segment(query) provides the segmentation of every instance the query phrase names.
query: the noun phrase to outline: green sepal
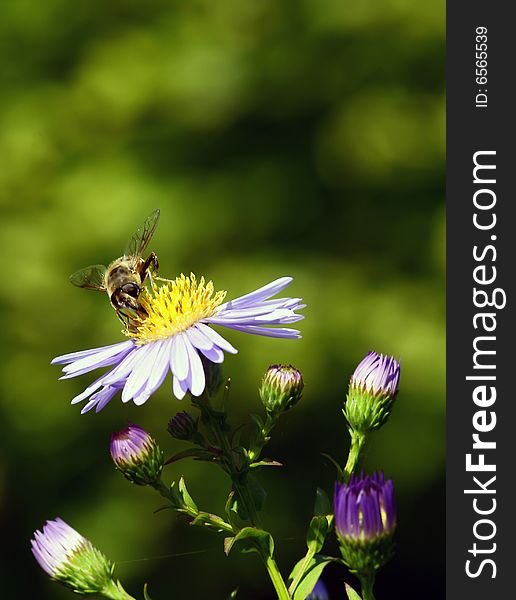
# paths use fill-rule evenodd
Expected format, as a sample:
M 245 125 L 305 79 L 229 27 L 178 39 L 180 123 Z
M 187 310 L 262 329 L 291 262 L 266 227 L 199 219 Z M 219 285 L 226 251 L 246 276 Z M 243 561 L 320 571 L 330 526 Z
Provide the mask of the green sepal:
M 321 453 L 323 457 L 324 457 L 330 461 L 335 467 L 337 471 L 337 479 L 338 481 L 342 481 L 344 476 L 344 472 L 343 470 L 336 460 L 330 455 L 326 453 Z
M 236 590 L 233 590 L 228 598 L 228 600 L 235 600 L 237 598 L 238 588 L 234 589 Z
M 292 595 L 292 600 L 306 600 L 307 596 L 312 592 L 325 567 L 336 559 L 332 557 L 316 554 L 309 562 L 305 564 L 305 557 L 296 564 L 289 577 L 288 584 L 290 585 L 299 575 L 299 571 L 303 568 L 303 574 Z
M 144 596 L 144 600 L 152 600 L 149 594 L 148 593 L 148 585 L 146 582 L 144 585 L 144 591 L 143 589 Z
M 192 448 L 180 452 L 167 459 L 164 464 L 167 465 L 180 460 L 187 458 L 192 458 L 196 460 L 212 462 L 216 458 L 215 454 L 207 450 L 194 448 Z
M 345 583 L 345 587 L 347 595 L 349 600 L 362 600 L 358 593 L 352 588 L 349 584 Z
M 269 557 L 273 557 L 274 547 L 274 542 L 271 534 L 263 530 L 257 529 L 253 527 L 244 527 L 234 538 L 226 538 L 224 541 L 225 551 L 227 555 L 235 548 L 242 553 L 256 552 Z

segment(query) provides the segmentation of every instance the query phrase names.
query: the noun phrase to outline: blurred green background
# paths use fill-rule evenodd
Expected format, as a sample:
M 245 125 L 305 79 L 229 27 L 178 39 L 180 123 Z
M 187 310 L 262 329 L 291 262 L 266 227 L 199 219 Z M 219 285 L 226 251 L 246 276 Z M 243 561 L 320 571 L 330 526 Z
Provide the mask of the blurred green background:
M 153 432 L 168 454 L 185 448 L 166 434 L 166 420 L 189 404 L 172 398 L 167 384 L 143 407 L 125 406 L 116 397 L 102 413 L 82 415 L 68 403 L 94 376 L 58 383 L 59 369 L 48 364 L 54 355 L 121 341 L 120 326 L 104 295 L 73 288 L 67 276 L 76 269 L 118 257 L 136 226 L 157 206 L 163 214 L 151 248 L 158 253 L 164 276 L 193 271 L 211 278 L 231 299 L 287 273 L 296 278 L 287 293 L 307 299 L 301 341 L 273 340 L 230 331 L 227 336 L 240 352 L 226 360 L 224 372 L 234 380 L 229 411 L 234 425 L 261 409 L 256 389 L 264 369 L 272 362 L 292 362 L 304 372 L 306 387 L 302 403 L 284 418 L 266 454 L 286 464 L 260 476 L 269 493 L 263 519 L 276 538 L 278 561 L 285 574 L 302 554 L 316 486 L 332 489 L 334 470 L 320 454 L 325 451 L 344 461 L 349 441 L 340 411 L 350 373 L 369 348 L 402 358 L 401 390 L 390 423 L 370 440 L 365 467 L 382 469 L 395 480 L 399 507 L 398 554 L 378 578 L 378 599 L 444 598 L 444 200 L 444 2 L 400 0 L 243 0 L 67 2 L 4 1 L 0 5 L 0 192 L 4 282 L 0 288 L 2 355 L 0 498 L 5 558 L 2 582 L 5 598 L 63 599 L 71 596 L 43 575 L 28 550 L 32 531 L 59 514 L 118 562 L 117 573 L 131 593 L 138 596 L 148 580 L 153 598 L 224 598 L 238 585 L 241 598 L 270 599 L 274 596 L 264 570 L 254 556 L 225 557 L 214 535 L 189 529 L 170 512 L 152 513 L 161 501 L 149 490 L 129 485 L 112 467 L 108 454 L 109 433 L 132 420 Z M 222 512 L 227 483 L 213 466 L 185 461 L 168 468 L 169 478 L 184 474 L 202 509 Z M 324 576 L 335 600 L 343 598 L 342 569 L 330 567 Z

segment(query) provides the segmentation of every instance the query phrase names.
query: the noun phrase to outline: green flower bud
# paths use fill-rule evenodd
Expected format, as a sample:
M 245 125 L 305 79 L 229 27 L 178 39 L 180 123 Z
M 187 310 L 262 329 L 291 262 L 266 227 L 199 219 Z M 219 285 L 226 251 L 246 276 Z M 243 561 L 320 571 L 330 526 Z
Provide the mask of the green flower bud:
M 112 435 L 110 447 L 111 456 L 115 465 L 127 479 L 138 485 L 154 485 L 159 481 L 164 464 L 163 454 L 156 442 L 145 430 L 135 425 L 130 425 L 123 430 Z
M 278 415 L 288 410 L 298 402 L 302 395 L 304 384 L 301 372 L 291 365 L 272 365 L 268 369 L 263 378 L 259 391 L 260 397 L 268 413 Z
M 97 549 L 85 538 L 60 518 L 47 522 L 42 529 L 35 532 L 31 544 L 33 554 L 39 564 L 52 578 L 79 594 L 84 595 L 98 594 L 117 600 L 127 600 L 132 598 L 125 591 L 120 584 L 113 579 L 113 573 L 114 565 Z
M 387 421 L 397 394 L 400 374 L 400 364 L 392 357 L 385 356 L 370 351 L 357 367 L 352 375 L 343 412 L 349 425 L 354 431 L 364 434 L 379 428 Z

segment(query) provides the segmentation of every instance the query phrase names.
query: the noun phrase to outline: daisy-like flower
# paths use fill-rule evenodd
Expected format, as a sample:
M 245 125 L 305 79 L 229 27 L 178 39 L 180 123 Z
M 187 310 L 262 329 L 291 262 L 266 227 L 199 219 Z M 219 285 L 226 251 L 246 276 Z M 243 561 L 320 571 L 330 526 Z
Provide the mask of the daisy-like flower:
M 124 333 L 131 339 L 113 345 L 67 354 L 53 359 L 52 364 L 64 364 L 62 379 L 72 378 L 102 367 L 113 367 L 72 400 L 73 404 L 90 399 L 80 412 L 84 413 L 94 408 L 98 413 L 121 389 L 123 402 L 133 401 L 137 405 L 142 405 L 162 384 L 168 372 L 172 372 L 173 394 L 181 400 L 188 391 L 195 396 L 200 396 L 205 389 L 206 381 L 201 355 L 213 363 L 223 363 L 225 352 L 234 354 L 238 351 L 211 326 L 218 325 L 253 334 L 288 339 L 300 338 L 299 331 L 285 326 L 305 318 L 294 311 L 304 308 L 300 298 L 288 298 L 270 299 L 292 283 L 292 277 L 280 278 L 257 290 L 224 304 L 225 291 L 214 292 L 213 283 L 191 276 L 183 275 L 150 291 L 144 290 L 138 300 L 148 315 L 143 319 L 134 319 Z

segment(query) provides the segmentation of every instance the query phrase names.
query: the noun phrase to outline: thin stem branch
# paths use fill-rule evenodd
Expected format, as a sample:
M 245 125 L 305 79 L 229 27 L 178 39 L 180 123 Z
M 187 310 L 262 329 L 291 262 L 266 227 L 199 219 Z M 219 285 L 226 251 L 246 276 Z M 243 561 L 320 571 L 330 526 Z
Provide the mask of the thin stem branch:
M 360 464 L 361 454 L 364 447 L 365 446 L 366 436 L 362 433 L 350 430 L 351 444 L 346 464 L 344 468 L 343 475 L 344 483 L 348 482 L 352 475 L 358 468 Z
M 314 556 L 315 552 L 309 548 L 305 556 L 296 576 L 293 580 L 291 584 L 288 589 L 290 595 L 293 595 L 302 578 L 306 574 L 305 570 L 307 566 Z
M 233 527 L 219 516 L 203 511 L 197 511 L 193 508 L 185 505 L 180 508 L 177 508 L 175 500 L 171 492 L 170 488 L 166 486 L 162 480 L 159 480 L 153 487 L 157 490 L 160 495 L 168 500 L 173 506 L 176 511 L 186 514 L 192 518 L 203 517 L 203 522 L 208 524 L 218 529 L 225 531 L 234 535 L 236 533 Z

